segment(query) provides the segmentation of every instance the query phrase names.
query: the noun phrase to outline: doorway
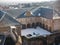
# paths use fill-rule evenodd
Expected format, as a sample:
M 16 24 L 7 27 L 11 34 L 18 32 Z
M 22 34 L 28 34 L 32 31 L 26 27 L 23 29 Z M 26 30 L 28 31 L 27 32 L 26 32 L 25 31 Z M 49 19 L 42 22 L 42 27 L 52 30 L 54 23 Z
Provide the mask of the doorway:
M 26 29 L 26 25 L 24 24 L 22 24 L 22 29 Z
M 31 24 L 27 24 L 27 28 L 31 28 Z
M 32 23 L 32 28 L 36 28 L 36 24 L 34 23 Z

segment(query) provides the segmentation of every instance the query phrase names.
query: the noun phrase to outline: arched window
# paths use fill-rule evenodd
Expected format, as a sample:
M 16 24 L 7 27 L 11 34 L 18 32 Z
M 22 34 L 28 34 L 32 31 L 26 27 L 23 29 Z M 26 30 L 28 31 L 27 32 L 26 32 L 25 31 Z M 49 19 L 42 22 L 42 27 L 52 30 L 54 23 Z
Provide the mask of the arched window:
M 36 24 L 36 27 L 40 25 L 40 23 L 38 21 Z
M 45 26 L 46 25 L 42 24 L 42 28 L 45 28 Z
M 22 29 L 26 29 L 26 25 L 24 24 L 22 24 Z
M 39 26 L 42 27 L 42 24 L 40 22 Z
M 43 24 L 43 28 L 46 29 L 45 26 L 45 24 Z
M 51 27 L 49 27 L 49 31 L 51 32 Z
M 48 25 L 46 25 L 46 30 L 48 30 Z
M 32 23 L 32 28 L 36 28 L 36 24 L 34 23 Z
M 27 28 L 31 28 L 31 24 L 27 24 Z

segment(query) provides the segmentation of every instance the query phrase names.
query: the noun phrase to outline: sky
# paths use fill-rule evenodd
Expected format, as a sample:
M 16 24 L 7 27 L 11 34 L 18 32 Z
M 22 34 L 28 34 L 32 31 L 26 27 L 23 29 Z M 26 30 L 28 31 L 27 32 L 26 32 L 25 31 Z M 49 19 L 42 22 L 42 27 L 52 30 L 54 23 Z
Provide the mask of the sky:
M 35 2 L 39 2 L 48 1 L 52 1 L 50 0 L 0 0 L 0 2 L 12 3 L 12 2 L 21 3 L 26 3 Z

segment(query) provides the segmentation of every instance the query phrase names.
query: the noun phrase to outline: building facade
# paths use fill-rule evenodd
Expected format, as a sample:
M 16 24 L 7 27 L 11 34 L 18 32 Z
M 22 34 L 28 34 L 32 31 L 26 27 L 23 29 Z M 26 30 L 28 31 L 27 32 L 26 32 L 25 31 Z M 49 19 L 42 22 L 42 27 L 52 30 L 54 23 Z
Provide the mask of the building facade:
M 17 19 L 19 22 L 21 22 L 26 29 L 28 27 L 28 25 L 31 27 L 35 24 L 36 27 L 38 25 L 49 31 L 53 32 L 59 30 L 60 28 L 59 27 L 60 27 L 59 25 L 60 25 L 59 20 L 60 20 L 60 18 L 59 18 L 59 13 L 57 13 L 58 12 L 52 9 L 48 9 L 48 8 L 41 8 L 41 9 L 39 8 L 39 11 L 38 10 L 34 12 L 31 11 L 27 11 L 25 13 L 19 16 L 19 15 Z M 55 16 L 57 16 L 58 17 L 58 19 Z M 32 12 L 33 14 L 30 13 Z M 35 14 L 36 12 L 37 14 Z M 54 14 L 54 13 L 56 13 Z M 38 12 L 38 13 L 37 12 Z M 40 15 L 39 15 L 40 14 Z M 55 19 L 54 19 L 55 18 Z
M 15 19 L 22 24 L 21 29 L 26 29 L 26 28 L 36 28 L 38 26 L 50 32 L 55 32 L 55 31 L 58 31 L 59 32 L 60 29 L 60 17 L 59 17 L 59 13 L 57 11 L 49 8 L 40 8 L 40 7 L 36 8 L 30 10 L 30 9 L 23 12 L 20 15 L 17 16 L 17 12 L 16 15 L 13 16 L 11 15 Z M 34 41 L 36 39 L 34 38 L 34 40 L 31 41 L 30 39 L 27 39 L 25 37 L 20 37 L 21 38 L 21 44 L 23 44 L 24 45 L 25 43 L 28 43 L 26 45 L 31 44 L 31 45 L 35 44 L 34 42 L 35 42 L 39 40 L 39 42 L 40 42 L 39 38 L 38 40 Z M 54 43 L 55 36 L 52 36 L 50 39 L 48 35 L 46 41 L 47 41 L 48 45 L 51 44 L 53 42 Z M 37 44 L 36 45 L 38 44 L 38 45 L 40 45 L 40 43 L 37 42 Z M 41 43 L 43 43 L 43 41 L 41 41 Z M 29 43 L 29 41 L 31 42 Z M 43 45 L 43 44 L 41 44 L 41 45 Z M 13 13 L 14 11 L 12 13 Z M 22 33 L 20 32 L 20 33 Z M 11 13 L 10 13 L 11 14 Z M 14 13 L 15 14 L 15 13 Z M 16 16 L 16 17 L 15 16 Z M 19 31 L 18 31 L 19 32 Z M 23 38 L 23 39 L 22 39 Z M 51 40 L 52 40 L 52 41 Z M 23 43 L 24 43 L 24 44 Z M 32 44 L 31 43 L 32 43 Z

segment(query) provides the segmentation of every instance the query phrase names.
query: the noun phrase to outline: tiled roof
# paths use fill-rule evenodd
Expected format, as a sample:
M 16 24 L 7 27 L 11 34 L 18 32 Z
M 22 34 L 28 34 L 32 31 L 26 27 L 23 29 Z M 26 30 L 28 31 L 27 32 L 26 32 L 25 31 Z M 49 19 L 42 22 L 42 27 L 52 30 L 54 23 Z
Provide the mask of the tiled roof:
M 28 17 L 39 16 L 51 19 L 53 16 L 53 9 L 46 8 L 42 8 L 39 7 L 35 8 L 29 11 L 32 13 L 31 16 Z M 26 10 L 25 12 L 18 16 L 17 18 L 22 18 L 27 17 L 26 14 L 25 16 Z
M 32 11 L 31 11 L 33 16 L 41 16 L 42 17 L 51 19 L 53 16 L 53 9 L 48 8 L 44 8 L 38 7 L 37 8 Z
M 60 13 L 56 9 L 52 9 L 52 8 L 44 8 L 44 7 L 43 8 L 36 8 L 37 9 L 32 11 L 33 14 L 32 14 L 33 16 L 41 16 L 41 17 L 48 18 L 48 19 L 53 19 L 53 17 L 56 15 L 57 16 L 60 17 Z M 57 14 L 57 15 L 56 14 Z
M 4 14 L 1 10 L 0 13 L 0 20 L 1 18 Z
M 13 9 L 5 10 L 10 14 L 12 14 L 10 16 L 17 18 L 22 18 L 29 17 L 40 16 L 45 18 L 52 19 L 53 17 L 53 12 L 54 10 L 50 8 L 39 7 L 35 7 L 35 9 L 33 6 L 32 8 L 24 9 Z M 31 16 L 26 16 L 25 14 L 27 10 L 31 12 Z M 59 14 L 59 13 L 58 12 L 58 14 Z
M 18 16 L 17 15 L 17 19 L 20 18 L 32 17 L 35 16 L 31 14 L 31 16 L 26 16 L 26 14 L 24 14 L 28 11 L 31 12 L 36 8 L 34 7 L 28 9 L 27 10 Z
M 53 17 L 53 9 L 45 8 L 41 8 L 41 16 L 45 18 L 52 19 Z
M 10 16 L 14 17 L 15 18 L 24 12 L 25 12 L 25 9 L 10 9 L 6 10 L 3 10 L 10 14 Z
M 23 18 L 27 16 L 23 15 L 27 12 L 25 12 L 21 14 L 16 18 L 18 19 L 19 18 Z
M 9 26 L 20 25 L 19 22 L 14 19 L 7 13 L 2 12 L 5 14 L 1 16 L 4 16 L 0 18 L 2 18 L 0 21 L 0 27 Z
M 40 8 L 36 8 L 38 9 L 34 9 L 32 12 L 31 10 L 32 16 L 41 16 L 38 14 L 41 14 L 41 9 Z
M 29 16 L 26 15 L 26 10 L 25 12 L 19 15 L 16 19 L 21 18 L 33 17 L 37 15 L 32 15 L 32 14 Z

